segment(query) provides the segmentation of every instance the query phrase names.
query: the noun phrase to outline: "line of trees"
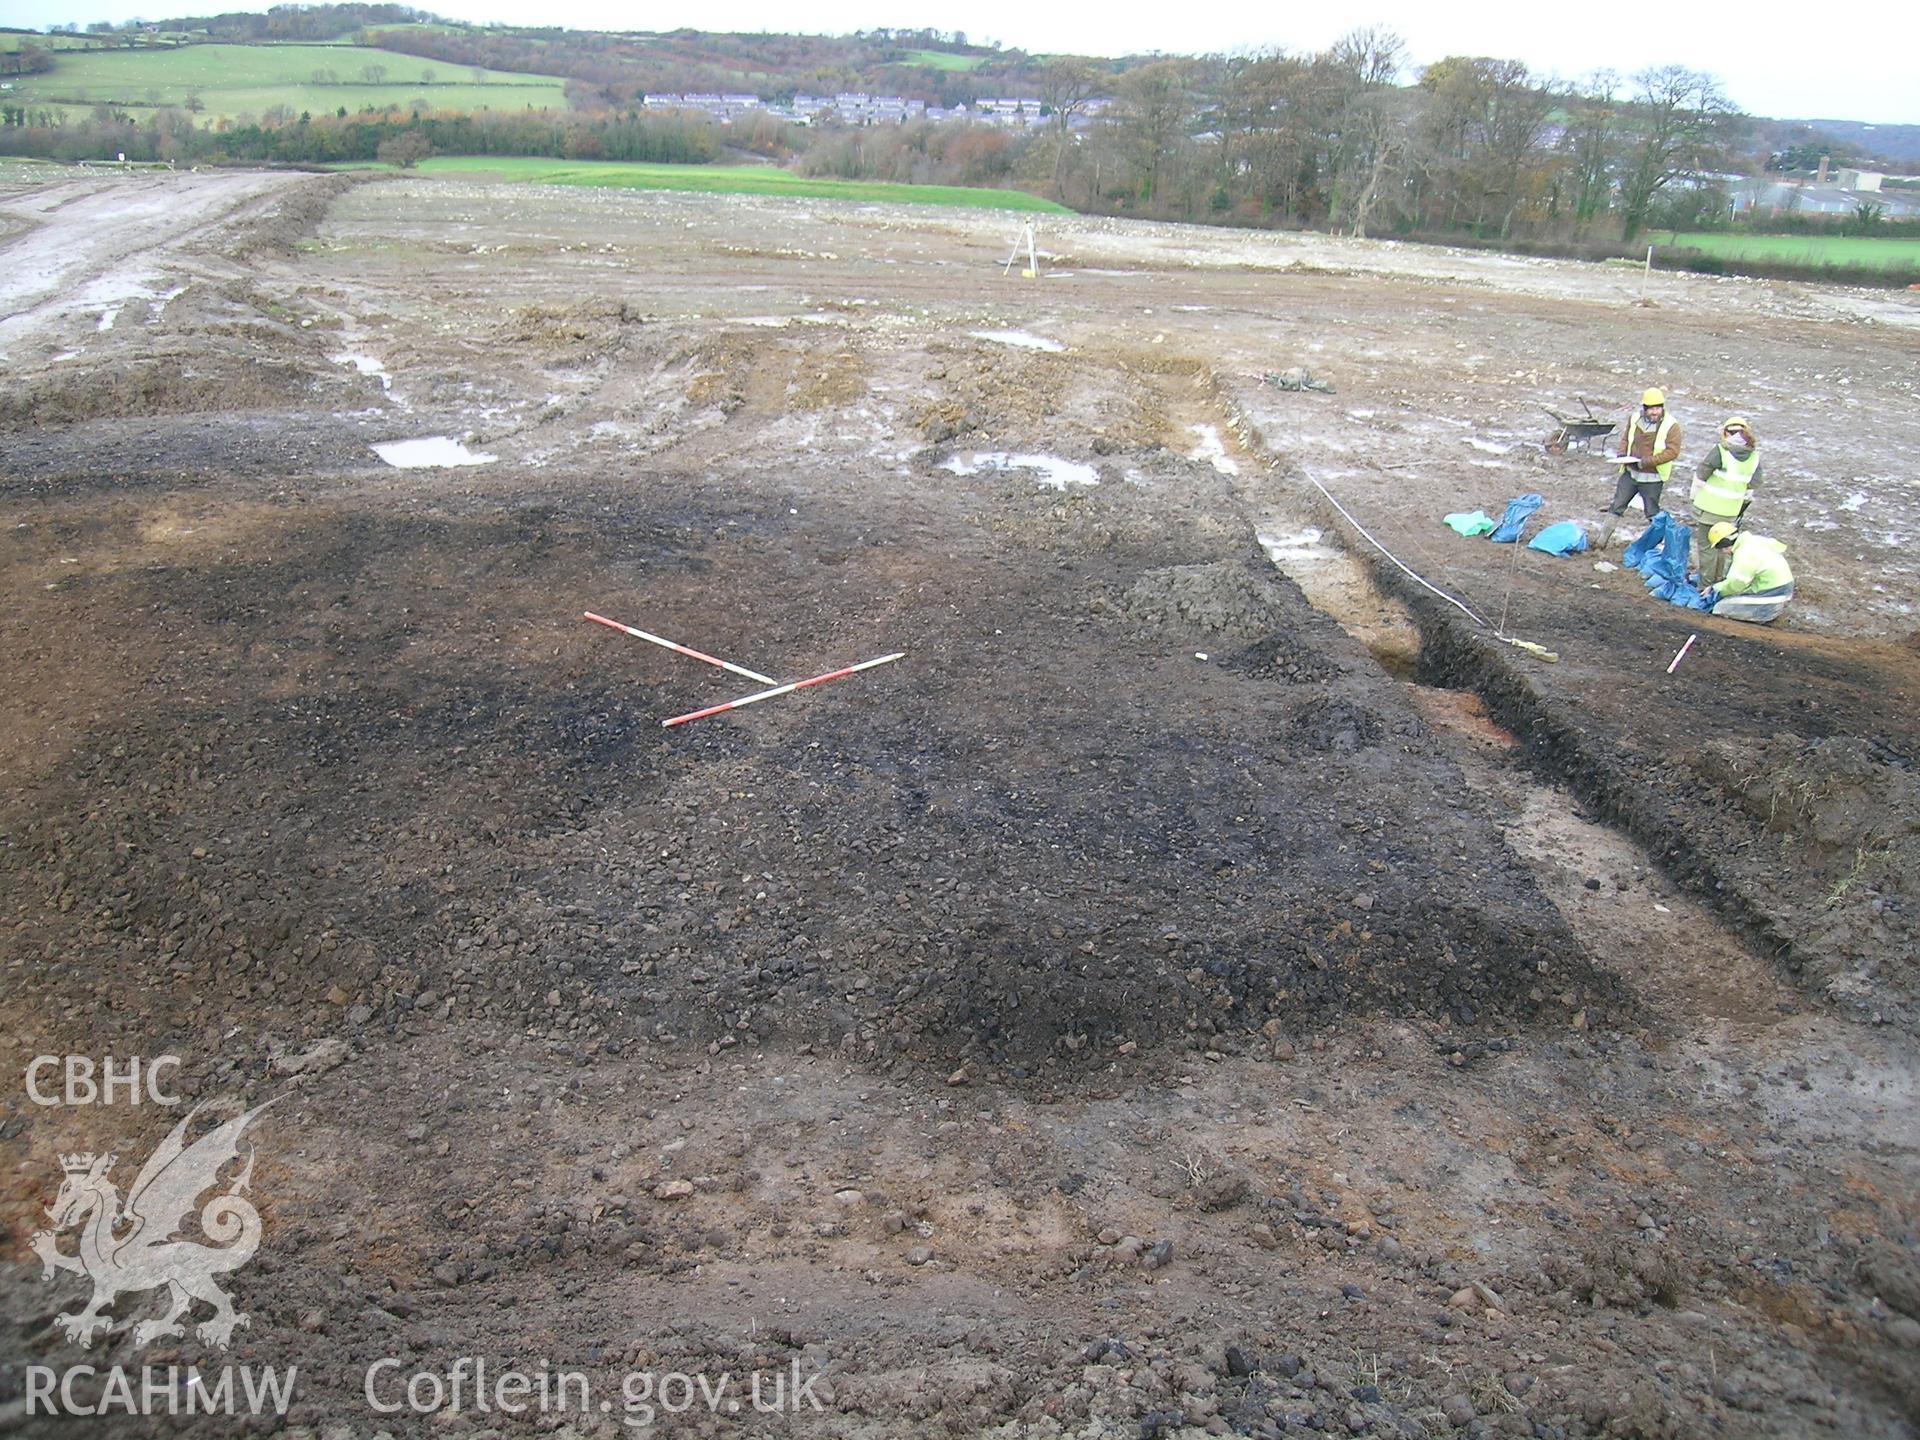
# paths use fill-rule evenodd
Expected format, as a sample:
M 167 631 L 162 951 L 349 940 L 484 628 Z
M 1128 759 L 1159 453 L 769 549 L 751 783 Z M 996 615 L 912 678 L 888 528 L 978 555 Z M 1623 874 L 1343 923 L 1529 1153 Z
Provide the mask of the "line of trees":
M 333 40 L 367 26 L 424 23 L 437 19 L 429 12 L 398 4 L 341 3 L 316 5 L 277 4 L 262 12 L 225 12 L 204 16 L 180 16 L 160 20 L 96 21 L 85 26 L 86 34 L 135 37 L 151 32 L 198 34 L 222 42 L 301 41 Z M 68 32 L 80 31 L 78 25 L 67 25 Z
M 1569 86 L 1536 74 L 1518 60 L 1453 56 L 1425 67 L 1414 84 L 1403 86 L 1404 46 L 1394 33 L 1370 27 L 1353 32 L 1324 52 L 1159 60 L 1123 73 L 1097 123 L 1078 132 L 1061 123 L 1037 133 L 1019 171 L 1070 204 L 1091 211 L 1246 224 L 1324 227 L 1351 234 L 1456 234 L 1505 239 L 1521 235 L 1579 236 L 1612 229 L 1628 240 L 1647 227 L 1677 181 L 1738 165 L 1743 122 L 1712 76 L 1669 64 L 1626 79 L 1603 73 Z M 1098 85 L 1083 61 L 1059 60 L 1045 65 L 1043 85 L 1056 117 Z
M 1356 29 L 1320 53 L 1268 52 L 1124 62 L 1000 55 L 995 63 L 1024 67 L 1023 93 L 1039 98 L 1045 123 L 1025 130 L 956 124 L 794 130 L 769 118 L 724 129 L 702 116 L 640 112 L 632 35 L 463 28 L 406 30 L 380 38 L 397 51 L 489 68 L 567 73 L 568 111 L 445 115 L 419 96 L 402 112 L 303 117 L 278 107 L 249 125 L 195 128 L 167 111 L 142 126 L 108 106 L 79 126 L 49 125 L 50 111 L 8 106 L 0 120 L 0 151 L 64 158 L 124 151 L 133 157 L 310 163 L 372 158 L 398 128 L 424 124 L 434 153 L 541 154 L 588 158 L 707 161 L 731 147 L 794 163 L 812 174 L 939 184 L 1016 185 L 1092 213 L 1526 245 L 1626 243 L 1650 227 L 1690 228 L 1726 218 L 1726 197 L 1712 177 L 1749 168 L 1755 124 L 1736 112 L 1712 75 L 1675 65 L 1566 83 L 1509 59 L 1453 55 L 1410 75 L 1402 40 L 1380 27 Z M 731 62 L 782 67 L 762 80 L 810 63 L 880 62 L 904 34 L 879 30 L 857 38 L 682 33 L 645 37 L 649 64 Z M 334 22 L 402 13 L 397 6 L 325 7 Z M 315 24 L 315 12 L 281 7 L 269 15 L 277 26 Z
M 222 122 L 196 127 L 193 116 L 179 108 L 162 109 L 141 120 L 112 107 L 101 107 L 86 120 L 62 124 L 56 111 L 22 115 L 22 123 L 0 124 L 0 155 L 72 161 L 122 154 L 132 161 L 165 160 L 188 164 L 252 163 L 317 164 L 386 160 L 406 164 L 430 154 L 538 156 L 700 165 L 718 159 L 723 149 L 717 124 L 701 115 L 632 113 L 583 116 L 553 111 L 407 114 L 397 108 L 346 115 L 274 115 L 243 123 Z

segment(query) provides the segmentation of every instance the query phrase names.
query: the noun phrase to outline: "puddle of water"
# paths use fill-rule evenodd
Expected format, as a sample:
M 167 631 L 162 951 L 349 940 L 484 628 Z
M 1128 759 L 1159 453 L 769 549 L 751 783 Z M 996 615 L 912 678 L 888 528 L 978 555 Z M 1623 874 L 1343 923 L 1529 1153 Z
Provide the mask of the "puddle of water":
M 334 363 L 353 366 L 361 375 L 370 375 L 378 378 L 384 391 L 392 391 L 392 378 L 376 358 L 356 353 L 344 353 L 330 357 Z
M 1193 460 L 1206 460 L 1219 473 L 1232 476 L 1240 473 L 1238 465 L 1227 453 L 1223 442 L 1216 427 L 1206 424 L 1196 424 L 1189 427 L 1199 438 L 1199 444 L 1187 457 Z
M 167 306 L 174 300 L 186 292 L 188 285 L 184 284 L 164 292 L 157 297 L 149 301 L 149 312 L 148 323 L 157 323 L 162 317 Z
M 494 463 L 498 457 L 489 453 L 471 451 L 459 442 L 443 435 L 416 439 L 376 444 L 371 447 L 385 462 L 398 468 L 439 468 Z
M 1098 472 L 1094 467 L 1043 454 L 1016 454 L 1004 452 L 972 452 L 950 457 L 939 467 L 957 475 L 970 476 L 984 471 L 1001 472 L 1016 469 L 1037 471 L 1040 485 L 1064 492 L 1070 485 L 1091 486 L 1099 484 Z
M 1291 574 L 1293 566 L 1299 564 L 1323 564 L 1339 562 L 1345 558 L 1345 552 L 1336 546 L 1323 543 L 1325 538 L 1322 531 L 1316 527 L 1309 526 L 1295 531 L 1257 530 L 1256 538 L 1275 565 Z
M 1022 330 L 969 331 L 970 337 L 1012 346 L 1056 353 L 1065 349 L 1059 342 Z
M 101 332 L 112 330 L 119 313 L 119 307 L 111 307 L 102 311 L 97 324 L 97 330 Z

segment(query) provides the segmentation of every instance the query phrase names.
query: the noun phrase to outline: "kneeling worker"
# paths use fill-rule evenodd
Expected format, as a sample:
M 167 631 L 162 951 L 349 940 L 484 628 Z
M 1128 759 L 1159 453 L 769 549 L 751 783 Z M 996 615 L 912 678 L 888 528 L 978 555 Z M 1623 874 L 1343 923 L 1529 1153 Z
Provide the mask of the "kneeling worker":
M 1708 545 L 1715 551 L 1728 551 L 1725 578 L 1706 592 L 1712 615 L 1757 623 L 1773 622 L 1782 613 L 1794 594 L 1793 574 L 1786 561 L 1782 542 L 1753 533 L 1737 531 L 1733 523 L 1724 521 L 1714 525 L 1708 532 Z

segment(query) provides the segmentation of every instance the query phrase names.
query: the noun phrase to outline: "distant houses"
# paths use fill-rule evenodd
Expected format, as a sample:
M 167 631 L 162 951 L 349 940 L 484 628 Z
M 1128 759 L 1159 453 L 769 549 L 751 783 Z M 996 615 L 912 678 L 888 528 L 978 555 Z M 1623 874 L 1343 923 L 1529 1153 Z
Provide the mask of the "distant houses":
M 1878 206 L 1887 219 L 1920 218 L 1920 196 L 1912 191 L 1883 191 L 1876 186 L 1855 188 L 1834 184 L 1768 181 L 1763 180 L 1743 180 L 1728 190 L 1733 215 L 1740 217 L 1759 215 L 1854 216 L 1862 205 Z
M 1818 173 L 1807 178 L 1753 179 L 1729 177 L 1728 195 L 1734 216 L 1770 215 L 1853 216 L 1864 205 L 1877 206 L 1888 219 L 1920 219 L 1920 194 L 1912 190 L 1884 190 L 1885 173 L 1846 168 L 1830 173 L 1824 162 Z
M 832 96 L 796 94 L 790 104 L 763 101 L 757 96 L 695 92 L 682 94 L 646 93 L 643 101 L 645 108 L 683 110 L 709 115 L 726 124 L 746 116 L 764 116 L 793 125 L 835 124 L 861 126 L 898 124 L 920 120 L 935 122 L 964 120 L 1013 128 L 1037 127 L 1050 119 L 1040 101 L 1029 98 L 985 98 L 950 108 L 929 105 L 917 99 L 846 91 Z M 1103 102 L 1095 102 L 1074 117 L 1073 128 L 1082 128 Z

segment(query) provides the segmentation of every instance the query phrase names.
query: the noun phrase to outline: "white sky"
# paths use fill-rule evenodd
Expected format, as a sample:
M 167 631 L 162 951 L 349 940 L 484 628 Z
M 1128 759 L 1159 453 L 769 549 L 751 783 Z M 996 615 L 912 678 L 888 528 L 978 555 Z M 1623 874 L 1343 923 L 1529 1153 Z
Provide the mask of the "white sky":
M 1676 63 L 1717 75 L 1733 101 L 1747 112 L 1784 118 L 1831 118 L 1920 125 L 1920 4 L 1840 0 L 1836 9 L 1780 0 L 1681 0 L 1671 4 L 1592 6 L 1573 0 L 1363 0 L 1353 6 L 1286 7 L 1251 3 L 1050 3 L 1040 0 L 724 0 L 470 0 L 422 0 L 417 7 L 464 21 L 561 25 L 582 29 L 644 28 L 845 33 L 879 26 L 940 29 L 1035 52 L 1190 54 L 1276 46 L 1294 51 L 1319 49 L 1356 24 L 1381 23 L 1404 37 L 1415 65 L 1456 53 L 1520 59 L 1536 70 L 1570 78 L 1604 67 L 1626 74 L 1653 64 Z M 267 7 L 271 0 L 207 3 L 112 0 L 0 0 L 0 23 L 25 27 Z

